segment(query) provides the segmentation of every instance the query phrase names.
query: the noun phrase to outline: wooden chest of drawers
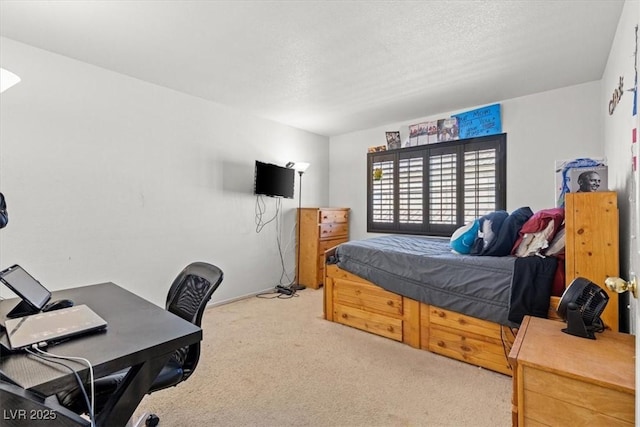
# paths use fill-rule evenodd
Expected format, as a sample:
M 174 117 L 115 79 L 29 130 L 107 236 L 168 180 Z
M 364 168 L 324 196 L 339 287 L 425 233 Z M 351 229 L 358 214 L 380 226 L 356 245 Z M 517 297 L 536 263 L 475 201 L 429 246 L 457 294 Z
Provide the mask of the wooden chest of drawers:
M 300 239 L 298 243 L 299 247 L 298 274 L 298 283 L 315 289 L 319 288 L 323 284 L 324 272 L 324 251 L 348 240 L 349 228 L 349 208 L 301 208 L 299 214 Z
M 606 330 L 597 334 L 595 341 L 566 334 L 560 331 L 565 325 L 557 321 L 526 316 L 521 326 L 509 356 L 511 362 L 514 367 L 513 426 L 575 426 L 582 425 L 605 426 L 634 426 L 635 420 L 635 336 Z

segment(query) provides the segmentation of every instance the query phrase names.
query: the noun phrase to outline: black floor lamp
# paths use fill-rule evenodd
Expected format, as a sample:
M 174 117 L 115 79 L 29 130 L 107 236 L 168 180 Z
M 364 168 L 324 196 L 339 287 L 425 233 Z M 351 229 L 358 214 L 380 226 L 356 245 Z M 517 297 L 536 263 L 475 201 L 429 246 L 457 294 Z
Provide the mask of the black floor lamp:
M 300 284 L 300 235 L 301 205 L 302 183 L 302 177 L 304 173 L 310 165 L 309 163 L 301 162 L 288 162 L 286 167 L 295 169 L 298 173 L 300 177 L 299 188 L 299 199 L 297 215 L 297 247 L 296 266 L 296 270 L 295 283 L 292 284 L 290 288 L 295 291 L 305 289 L 307 286 Z

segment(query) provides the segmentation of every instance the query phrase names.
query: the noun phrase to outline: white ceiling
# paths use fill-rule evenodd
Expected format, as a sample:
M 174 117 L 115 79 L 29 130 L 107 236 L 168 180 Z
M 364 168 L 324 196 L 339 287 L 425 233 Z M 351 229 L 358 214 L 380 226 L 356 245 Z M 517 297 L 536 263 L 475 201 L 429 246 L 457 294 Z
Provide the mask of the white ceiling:
M 115 1 L 21 1 L 0 0 L 0 34 L 8 38 L 153 83 L 323 135 L 331 135 L 458 110 L 542 91 L 601 79 L 624 2 L 613 0 L 588 0 L 526 1 L 522 0 L 450 1 Z

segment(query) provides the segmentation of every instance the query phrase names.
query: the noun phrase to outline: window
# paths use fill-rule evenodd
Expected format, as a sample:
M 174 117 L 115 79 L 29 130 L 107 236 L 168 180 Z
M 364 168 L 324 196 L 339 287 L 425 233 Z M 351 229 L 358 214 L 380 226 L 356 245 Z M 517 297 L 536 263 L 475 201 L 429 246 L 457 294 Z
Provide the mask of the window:
M 405 233 L 450 236 L 456 229 L 472 220 L 492 211 L 506 209 L 506 134 L 461 140 L 368 154 L 368 212 L 367 223 L 369 232 Z
M 371 169 L 375 177 L 372 181 L 371 201 L 368 203 L 371 207 L 371 213 L 370 217 L 374 222 L 382 224 L 391 224 L 395 222 L 394 209 L 394 165 L 393 156 L 380 156 L 375 160 Z

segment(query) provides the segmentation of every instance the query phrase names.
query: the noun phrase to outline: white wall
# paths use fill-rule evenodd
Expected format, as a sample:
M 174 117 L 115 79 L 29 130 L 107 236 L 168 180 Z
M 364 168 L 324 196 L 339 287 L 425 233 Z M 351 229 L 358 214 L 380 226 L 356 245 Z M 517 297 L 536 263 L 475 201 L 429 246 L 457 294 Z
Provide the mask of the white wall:
M 507 210 L 512 211 L 522 206 L 529 206 L 534 211 L 555 206 L 555 160 L 571 159 L 579 157 L 600 157 L 604 155 L 599 81 L 579 85 L 518 98 L 501 101 L 503 131 L 507 133 Z M 447 117 L 459 111 L 454 111 L 385 126 L 337 136 L 330 139 L 330 201 L 332 206 L 343 206 L 352 208 L 351 223 L 351 238 L 355 239 L 367 237 L 366 228 L 366 155 L 368 146 L 385 145 L 385 131 L 400 130 L 402 139 L 408 134 L 408 125 L 428 120 Z M 468 110 L 478 107 L 470 105 Z
M 640 250 L 637 232 L 635 204 L 639 193 L 635 189 L 640 182 L 634 180 L 632 169 L 631 132 L 638 122 L 632 120 L 633 102 L 633 92 L 625 92 L 613 115 L 609 115 L 607 107 L 620 76 L 624 77 L 625 89 L 633 88 L 635 74 L 633 53 L 637 50 L 636 29 L 640 21 L 640 4 L 636 1 L 626 1 L 619 23 L 602 81 L 601 115 L 604 119 L 604 142 L 605 152 L 609 160 L 609 180 L 611 188 L 618 192 L 618 204 L 620 212 L 620 276 L 629 281 L 631 273 L 640 274 Z M 638 322 L 640 322 L 640 314 L 638 310 L 638 301 L 625 293 L 621 306 L 626 307 L 625 301 L 628 301 L 629 311 L 628 315 L 630 332 L 637 335 Z M 640 396 L 636 395 L 636 419 L 640 419 Z M 636 384 L 640 383 L 640 363 L 636 358 Z M 640 341 L 636 340 L 636 355 L 640 350 Z
M 328 197 L 328 139 L 263 119 L 10 40 L 0 38 L 1 65 L 19 75 L 23 81 L 0 96 L 0 189 L 7 199 L 10 222 L 0 233 L 0 268 L 19 263 L 52 290 L 108 281 L 114 282 L 162 306 L 166 292 L 175 275 L 189 262 L 200 260 L 217 264 L 225 271 L 225 279 L 212 301 L 224 301 L 270 288 L 279 283 L 281 272 L 274 223 L 267 225 L 259 235 L 255 232 L 254 160 L 283 164 L 292 159 L 313 163 L 304 176 L 303 206 L 327 205 Z M 290 276 L 294 271 L 295 221 L 298 183 L 296 179 L 296 199 L 284 201 L 283 247 L 288 244 L 285 259 Z M 267 199 L 268 217 L 274 214 L 275 199 Z
M 600 109 L 600 113 L 604 120 L 604 149 L 609 161 L 609 186 L 618 193 L 618 204 L 620 212 L 620 276 L 628 280 L 630 271 L 635 269 L 636 273 L 640 267 L 637 250 L 637 238 L 632 238 L 634 219 L 632 204 L 635 200 L 631 154 L 631 137 L 634 124 L 632 117 L 633 103 L 633 92 L 625 92 L 612 116 L 608 111 L 608 105 L 614 90 L 618 85 L 620 75 L 624 78 L 624 89 L 634 88 L 634 52 L 636 48 L 635 29 L 640 19 L 640 9 L 637 1 L 626 1 L 623 10 L 602 81 Z M 629 316 L 631 332 L 636 333 L 635 316 Z M 632 308 L 631 313 L 637 311 L 637 301 L 632 298 L 628 301 Z

